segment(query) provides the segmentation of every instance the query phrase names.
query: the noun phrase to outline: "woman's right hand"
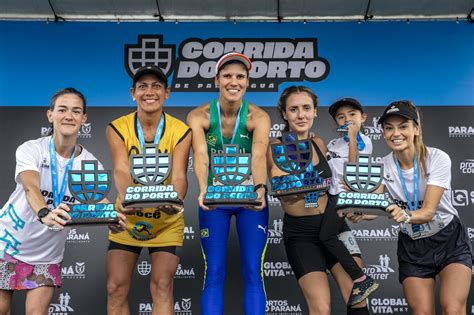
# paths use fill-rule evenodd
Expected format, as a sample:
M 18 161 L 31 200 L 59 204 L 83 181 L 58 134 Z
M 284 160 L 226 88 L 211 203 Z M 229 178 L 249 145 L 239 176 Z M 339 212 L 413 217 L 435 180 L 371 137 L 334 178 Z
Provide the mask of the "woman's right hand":
M 358 223 L 362 221 L 367 220 L 369 221 L 378 218 L 378 216 L 376 215 L 365 214 L 359 213 L 346 213 L 344 217 L 346 217 L 350 222 L 354 223 Z
M 54 209 L 43 218 L 42 219 L 42 223 L 54 229 L 60 230 L 64 229 L 65 226 L 68 220 L 72 220 L 69 214 L 68 213 L 70 210 L 69 206 L 63 203 L 62 202 L 59 206 Z

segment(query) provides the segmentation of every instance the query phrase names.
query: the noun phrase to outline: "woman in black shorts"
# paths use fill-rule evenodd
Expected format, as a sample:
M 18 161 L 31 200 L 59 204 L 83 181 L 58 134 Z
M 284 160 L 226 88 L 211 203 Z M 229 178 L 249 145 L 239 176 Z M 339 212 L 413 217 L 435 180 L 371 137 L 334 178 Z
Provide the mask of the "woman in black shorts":
M 305 207 L 305 196 L 300 195 L 281 198 L 282 206 L 285 213 L 283 231 L 283 235 L 287 257 L 305 297 L 311 314 L 331 314 L 330 290 L 326 270 L 329 269 L 334 276 L 345 301 L 353 305 L 347 309 L 347 314 L 369 314 L 365 301 L 366 296 L 376 288 L 372 279 L 364 275 L 361 269 L 360 251 L 350 230 L 344 220 L 334 220 L 335 212 L 334 208 L 336 199 L 326 193 L 319 196 L 316 207 Z M 314 119 L 317 115 L 317 97 L 309 88 L 301 86 L 292 86 L 284 90 L 280 98 L 278 108 L 286 124 L 286 129 L 296 133 L 299 139 L 307 139 Z M 313 165 L 323 178 L 331 178 L 331 170 L 325 158 L 326 146 L 323 140 L 314 136 L 311 140 L 313 147 Z M 267 158 L 270 177 L 280 176 L 284 174 L 273 162 L 271 148 L 269 148 Z M 362 290 L 354 290 L 358 293 L 353 295 L 354 279 L 364 277 Z M 331 225 L 333 237 L 329 237 L 325 232 L 325 222 Z M 359 303 L 351 303 L 355 296 Z M 335 233 L 341 233 L 338 240 Z M 344 269 L 339 261 L 344 261 Z M 351 276 L 343 270 L 349 270 Z

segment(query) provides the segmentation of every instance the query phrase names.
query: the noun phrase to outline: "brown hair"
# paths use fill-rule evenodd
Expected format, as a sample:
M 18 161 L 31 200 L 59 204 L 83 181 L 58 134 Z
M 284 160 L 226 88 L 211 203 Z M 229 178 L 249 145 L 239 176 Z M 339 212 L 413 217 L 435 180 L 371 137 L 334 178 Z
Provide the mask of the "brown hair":
M 292 94 L 299 93 L 307 93 L 311 98 L 313 102 L 314 108 L 317 109 L 318 107 L 318 98 L 316 94 L 309 88 L 305 86 L 290 86 L 283 91 L 280 96 L 277 107 L 280 115 L 283 120 L 285 124 L 285 131 L 289 131 L 289 126 L 287 120 L 284 119 L 283 113 L 286 112 L 287 100 Z

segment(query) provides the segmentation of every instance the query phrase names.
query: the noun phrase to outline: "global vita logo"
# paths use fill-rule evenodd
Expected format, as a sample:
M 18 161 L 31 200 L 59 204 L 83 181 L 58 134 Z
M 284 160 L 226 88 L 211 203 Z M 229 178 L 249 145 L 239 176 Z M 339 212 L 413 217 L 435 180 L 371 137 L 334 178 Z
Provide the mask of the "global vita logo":
M 223 54 L 230 52 L 237 52 L 245 54 L 254 62 L 249 75 L 250 81 L 249 91 L 260 92 L 277 91 L 280 83 L 293 81 L 298 82 L 308 81 L 313 82 L 324 80 L 329 74 L 329 62 L 318 55 L 318 43 L 316 38 L 214 38 L 210 39 L 188 38 L 176 45 L 172 44 L 166 44 L 162 34 L 156 35 L 139 35 L 137 43 L 125 45 L 125 68 L 131 78 L 139 67 L 151 64 L 158 65 L 169 78 L 172 74 L 171 90 L 176 91 L 202 92 L 217 91 L 214 81 L 216 63 Z M 176 56 L 175 51 L 177 45 L 180 45 Z
M 151 264 L 147 261 L 145 260 L 138 264 L 137 265 L 137 269 L 138 273 L 142 276 L 146 276 L 150 274 L 151 270 Z

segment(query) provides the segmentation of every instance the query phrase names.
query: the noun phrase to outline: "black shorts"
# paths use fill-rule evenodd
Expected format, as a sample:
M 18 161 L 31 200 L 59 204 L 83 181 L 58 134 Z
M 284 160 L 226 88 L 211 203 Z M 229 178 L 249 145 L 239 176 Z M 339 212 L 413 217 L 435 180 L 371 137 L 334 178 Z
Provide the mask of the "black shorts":
M 472 269 L 472 256 L 470 242 L 464 227 L 456 215 L 451 222 L 440 231 L 433 236 L 414 240 L 409 236 L 403 233 L 399 233 L 397 254 L 399 266 L 399 282 L 402 283 L 407 277 L 428 278 L 434 278 L 443 268 L 452 263 L 460 263 Z
M 325 250 L 320 240 L 319 235 L 323 215 L 297 216 L 293 216 L 285 214 L 283 220 L 283 237 L 287 258 L 297 279 L 299 279 L 303 276 L 308 273 L 317 271 L 324 272 L 328 269 L 330 269 L 338 262 L 337 258 Z M 341 219 L 339 226 L 339 233 L 351 231 L 345 220 Z M 353 256 L 360 256 L 360 250 L 358 254 L 353 254 Z
M 127 245 L 122 244 L 111 241 L 109 241 L 108 251 L 109 250 L 117 249 L 135 253 L 139 256 L 141 252 L 143 247 Z M 147 247 L 150 255 L 153 253 L 158 252 L 167 252 L 176 255 L 177 247 L 175 246 L 166 246 L 164 247 Z

